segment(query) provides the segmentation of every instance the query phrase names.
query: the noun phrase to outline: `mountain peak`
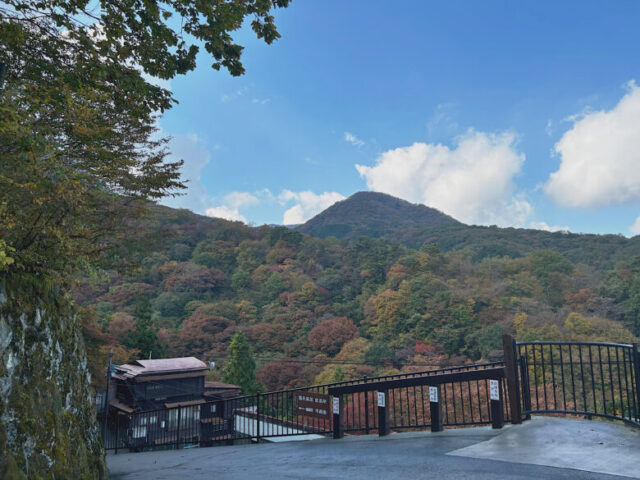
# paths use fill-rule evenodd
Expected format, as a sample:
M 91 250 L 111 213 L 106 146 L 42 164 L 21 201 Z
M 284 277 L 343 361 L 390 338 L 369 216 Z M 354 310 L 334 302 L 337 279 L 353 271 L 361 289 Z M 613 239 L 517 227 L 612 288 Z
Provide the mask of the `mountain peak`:
M 351 239 L 361 236 L 380 237 L 398 240 L 410 233 L 423 232 L 435 227 L 454 226 L 462 226 L 460 222 L 437 210 L 420 204 L 414 204 L 387 194 L 375 192 L 364 191 L 355 193 L 345 200 L 336 203 L 297 228 L 299 231 L 323 238 L 330 236 Z

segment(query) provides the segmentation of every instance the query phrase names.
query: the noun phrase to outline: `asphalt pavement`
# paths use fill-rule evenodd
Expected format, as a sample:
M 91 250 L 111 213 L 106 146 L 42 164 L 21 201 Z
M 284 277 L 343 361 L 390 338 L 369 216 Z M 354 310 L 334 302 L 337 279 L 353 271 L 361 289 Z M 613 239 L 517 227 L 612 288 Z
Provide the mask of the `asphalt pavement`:
M 385 437 L 375 435 L 353 436 L 338 440 L 324 439 L 299 442 L 268 443 L 136 453 L 110 454 L 106 457 L 112 479 L 124 480 L 163 479 L 193 480 L 206 479 L 338 479 L 347 478 L 355 480 L 400 479 L 602 479 L 640 478 L 640 430 L 608 422 L 553 418 L 535 418 L 521 426 L 508 426 L 501 430 L 493 430 L 488 427 L 447 430 L 441 433 L 419 432 L 396 433 Z

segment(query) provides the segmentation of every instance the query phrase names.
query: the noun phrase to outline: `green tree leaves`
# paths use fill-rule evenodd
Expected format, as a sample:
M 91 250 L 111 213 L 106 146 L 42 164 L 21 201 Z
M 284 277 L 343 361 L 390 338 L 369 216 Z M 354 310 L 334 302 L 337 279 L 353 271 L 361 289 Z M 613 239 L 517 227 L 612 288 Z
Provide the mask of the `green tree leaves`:
M 153 312 L 149 298 L 144 295 L 137 304 L 134 312 L 135 324 L 135 330 L 130 332 L 124 342 L 127 347 L 136 349 L 140 351 L 140 357 L 144 359 L 148 358 L 152 355 L 156 358 L 163 358 L 165 351 L 165 347 L 159 343 L 157 330 L 153 324 L 152 319 Z
M 251 26 L 257 37 L 270 44 L 280 37 L 271 14 L 273 9 L 287 7 L 291 0 L 211 0 L 204 2 L 196 2 L 192 0 L 175 0 L 159 1 L 137 0 L 112 2 L 103 0 L 90 5 L 84 0 L 8 0 L 4 3 L 10 7 L 2 10 L 3 17 L 12 22 L 32 22 L 41 30 L 40 34 L 54 39 L 62 30 L 68 38 L 84 48 L 90 47 L 96 54 L 110 63 L 137 64 L 148 74 L 165 79 L 189 72 L 195 68 L 199 45 L 204 45 L 205 50 L 215 59 L 211 67 L 218 70 L 224 67 L 232 75 L 237 76 L 245 73 L 241 58 L 243 47 L 235 42 L 230 33 L 241 28 L 246 17 L 252 18 Z
M 228 349 L 228 359 L 224 369 L 224 381 L 241 387 L 243 394 L 250 395 L 258 392 L 259 388 L 256 382 L 255 371 L 256 364 L 252 354 L 250 346 L 245 336 L 241 331 L 237 331 L 234 335 Z

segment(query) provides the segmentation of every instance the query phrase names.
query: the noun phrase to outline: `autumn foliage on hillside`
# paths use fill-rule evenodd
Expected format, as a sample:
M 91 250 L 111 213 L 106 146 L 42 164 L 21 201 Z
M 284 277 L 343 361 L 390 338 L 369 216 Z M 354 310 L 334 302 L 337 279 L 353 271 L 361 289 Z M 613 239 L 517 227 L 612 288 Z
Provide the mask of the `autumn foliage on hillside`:
M 478 258 L 471 249 L 442 252 L 437 244 L 426 243 L 416 250 L 386 240 L 361 237 L 352 241 L 316 238 L 282 227 L 249 227 L 241 223 L 200 217 L 185 211 L 158 208 L 148 222 L 158 241 L 139 258 L 141 267 L 127 276 L 107 272 L 101 277 L 83 280 L 77 289 L 77 300 L 92 313 L 85 327 L 95 341 L 89 345 L 103 353 L 105 346 L 113 345 L 135 355 L 136 305 L 143 296 L 151 301 L 154 350 L 172 356 L 193 355 L 223 367 L 231 339 L 238 329 L 246 335 L 256 359 L 258 380 L 269 390 L 378 374 L 417 370 L 494 359 L 501 349 L 501 336 L 505 331 L 525 340 L 585 339 L 632 342 L 640 332 L 640 258 L 631 258 L 606 270 L 585 262 L 575 263 L 554 250 L 536 250 L 523 256 Z

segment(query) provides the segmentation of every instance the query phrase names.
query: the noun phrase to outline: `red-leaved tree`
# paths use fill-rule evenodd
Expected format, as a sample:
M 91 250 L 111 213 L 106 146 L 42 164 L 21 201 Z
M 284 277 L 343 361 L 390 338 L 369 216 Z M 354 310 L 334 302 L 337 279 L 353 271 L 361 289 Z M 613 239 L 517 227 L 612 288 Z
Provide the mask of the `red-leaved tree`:
M 309 343 L 312 348 L 332 356 L 338 353 L 343 345 L 347 342 L 359 336 L 358 330 L 353 321 L 345 317 L 335 317 L 323 321 L 311 330 L 309 334 Z

